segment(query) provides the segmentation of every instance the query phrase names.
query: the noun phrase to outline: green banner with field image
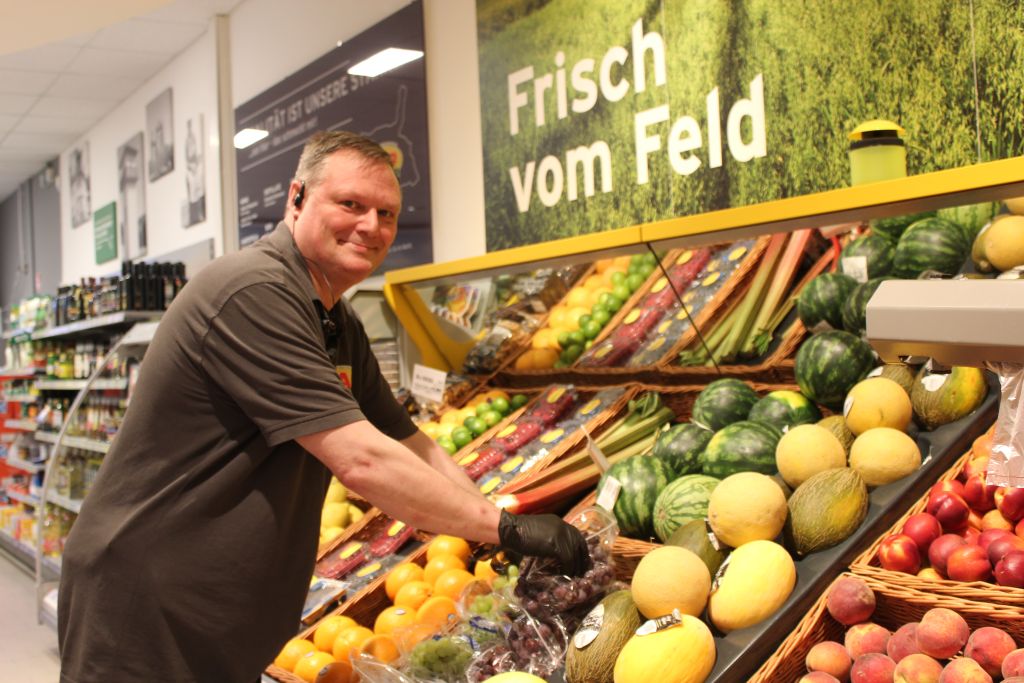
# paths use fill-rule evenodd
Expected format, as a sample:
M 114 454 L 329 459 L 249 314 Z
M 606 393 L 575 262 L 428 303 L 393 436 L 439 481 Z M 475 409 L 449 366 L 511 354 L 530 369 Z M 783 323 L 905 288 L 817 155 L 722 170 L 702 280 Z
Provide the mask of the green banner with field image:
M 889 119 L 906 128 L 908 174 L 916 174 L 1022 155 L 1024 145 L 1024 2 L 1007 0 L 477 0 L 485 186 L 487 249 L 494 250 L 849 186 L 848 133 L 867 119 Z

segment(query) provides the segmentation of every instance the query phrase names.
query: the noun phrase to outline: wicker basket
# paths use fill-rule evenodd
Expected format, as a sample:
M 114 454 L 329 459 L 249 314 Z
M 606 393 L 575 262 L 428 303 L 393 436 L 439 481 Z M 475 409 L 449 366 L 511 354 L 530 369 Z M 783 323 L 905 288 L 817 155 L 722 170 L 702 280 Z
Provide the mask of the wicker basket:
M 879 564 L 878 551 L 883 540 L 890 535 L 899 533 L 910 516 L 924 511 L 927 505 L 928 494 L 926 494 L 868 548 L 851 563 L 851 570 L 856 574 L 887 583 L 921 591 L 968 600 L 999 605 L 1010 605 L 1019 608 L 1024 606 L 1024 589 L 1002 586 L 988 582 L 961 582 L 944 579 L 928 579 L 905 573 L 883 569 Z M 969 451 L 937 480 L 944 481 L 955 479 L 973 456 L 973 451 Z
M 974 602 L 950 596 L 933 595 L 904 586 L 887 583 L 870 576 L 862 576 L 875 593 L 876 608 L 871 620 L 893 631 L 905 623 L 919 621 L 925 612 L 933 608 L 946 608 L 955 611 L 965 619 L 972 630 L 985 626 L 992 626 L 1006 631 L 1019 644 L 1024 643 L 1024 612 L 1017 608 Z M 843 642 L 845 628 L 829 615 L 826 608 L 827 589 L 796 628 L 779 647 L 750 678 L 748 683 L 787 683 L 795 681 L 807 671 L 805 663 L 807 654 L 816 643 L 829 640 Z M 839 578 L 851 575 L 843 574 Z

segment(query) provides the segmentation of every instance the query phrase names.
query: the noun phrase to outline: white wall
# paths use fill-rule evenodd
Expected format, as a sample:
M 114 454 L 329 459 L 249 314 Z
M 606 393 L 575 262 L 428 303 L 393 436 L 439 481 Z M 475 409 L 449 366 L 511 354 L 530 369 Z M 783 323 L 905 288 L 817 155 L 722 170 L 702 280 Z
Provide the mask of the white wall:
M 485 253 L 482 142 L 480 115 L 475 0 L 424 0 L 430 166 L 434 258 L 437 263 Z M 235 108 L 335 47 L 337 43 L 358 34 L 408 4 L 407 0 L 379 0 L 375 2 L 315 0 L 246 0 L 230 13 L 230 32 L 233 100 Z
M 148 247 L 144 258 L 148 260 L 210 238 L 215 239 L 215 253 L 222 254 L 221 201 L 217 99 L 215 34 L 212 28 L 141 88 L 130 96 L 75 144 L 87 140 L 89 144 L 92 211 L 118 199 L 118 180 L 117 149 L 139 131 L 143 131 L 148 165 L 148 138 L 146 134 L 146 104 L 168 87 L 173 88 L 174 170 L 150 184 L 144 167 Z M 120 260 L 125 258 L 125 247 L 118 233 L 118 259 L 96 265 L 92 222 L 71 228 L 70 201 L 61 201 L 62 283 L 69 283 L 82 277 L 97 276 L 120 272 Z M 185 145 L 186 120 L 203 114 L 206 199 L 206 220 L 187 228 L 182 228 L 181 205 L 186 198 Z M 69 173 L 61 171 L 61 189 L 62 197 L 69 197 Z M 68 169 L 66 150 L 61 159 L 61 169 Z

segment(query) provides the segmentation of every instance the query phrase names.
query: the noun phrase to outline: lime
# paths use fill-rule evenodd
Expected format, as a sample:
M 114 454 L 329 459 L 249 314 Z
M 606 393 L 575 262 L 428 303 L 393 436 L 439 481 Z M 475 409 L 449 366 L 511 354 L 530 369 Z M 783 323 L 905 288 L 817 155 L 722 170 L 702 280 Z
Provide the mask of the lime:
M 473 433 L 465 426 L 459 426 L 454 429 L 451 434 L 451 440 L 456 448 L 461 448 L 470 443 L 473 439 Z M 479 419 L 477 418 L 467 418 L 470 419 Z
M 595 320 L 590 320 L 583 328 L 584 335 L 589 341 L 595 338 L 601 333 L 602 325 Z
M 605 304 L 601 304 L 600 300 L 592 306 L 591 311 L 591 316 L 594 317 L 598 312 L 602 312 L 608 313 L 608 308 Z
M 656 266 L 658 262 L 658 258 L 654 253 L 650 252 L 643 253 L 642 263 L 647 264 L 652 266 Z
M 638 272 L 646 279 L 648 277 L 653 273 L 656 268 L 656 265 L 644 263 L 640 267 Z
M 584 350 L 588 350 L 593 346 L 594 342 L 594 340 L 587 340 L 584 346 Z
M 597 322 L 602 328 L 610 320 L 611 314 L 607 310 L 602 308 L 602 309 L 594 311 L 592 314 L 592 321 Z
M 449 454 L 453 454 L 457 452 L 458 448 L 451 437 L 441 436 L 436 440 L 439 446 Z
M 487 402 L 481 402 L 476 408 L 476 415 L 481 418 L 485 412 L 492 410 L 491 404 Z
M 487 428 L 486 423 L 479 417 L 468 417 L 462 425 L 469 430 L 474 437 L 482 434 Z
M 581 330 L 577 330 L 569 333 L 569 345 L 582 345 L 586 339 L 584 335 Z
M 606 304 L 609 312 L 614 313 L 620 309 L 624 302 L 624 300 L 612 293 L 607 293 L 603 295 L 608 297 Z
M 555 369 L 563 369 L 569 366 L 568 364 L 560 358 L 555 361 L 552 367 Z
M 638 273 L 640 268 L 642 264 L 630 264 L 627 270 L 627 277 L 634 274 Z
M 610 279 L 613 287 L 623 284 L 626 278 L 626 274 L 617 271 L 612 274 Z
M 526 404 L 529 400 L 527 396 L 523 394 L 516 394 L 512 396 L 510 403 L 512 409 L 516 409 L 520 408 Z
M 584 314 L 579 317 L 578 322 L 579 329 L 581 330 L 592 320 L 592 316 L 589 314 Z
M 632 293 L 641 287 L 646 279 L 644 276 L 638 273 L 634 273 L 636 274 L 628 275 L 626 283 Z
M 569 336 L 570 332 L 563 332 L 558 335 L 557 342 L 560 348 L 564 349 L 570 343 Z
M 508 400 L 502 397 L 498 397 L 491 401 L 491 404 L 494 409 L 502 415 L 507 415 L 510 411 L 510 404 Z
M 492 409 L 486 411 L 478 417 L 483 420 L 487 427 L 492 427 L 502 420 L 502 414 L 496 410 Z
M 638 265 L 643 263 L 646 252 L 635 254 L 630 257 L 630 265 Z
M 560 356 L 560 361 L 564 362 L 567 365 L 576 361 L 582 353 L 583 349 L 583 345 L 573 344 L 565 349 Z
M 632 291 L 624 282 L 613 287 L 612 293 L 615 297 L 624 302 L 630 298 Z

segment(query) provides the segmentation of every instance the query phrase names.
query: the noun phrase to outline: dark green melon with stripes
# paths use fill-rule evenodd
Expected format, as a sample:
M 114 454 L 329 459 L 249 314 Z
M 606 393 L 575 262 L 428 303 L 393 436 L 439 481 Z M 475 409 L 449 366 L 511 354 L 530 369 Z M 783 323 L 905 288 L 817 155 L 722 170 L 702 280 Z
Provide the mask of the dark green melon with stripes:
M 751 410 L 747 420 L 768 424 L 782 431 L 801 424 L 816 422 L 822 418 L 818 407 L 809 399 L 799 392 L 788 390 L 777 390 L 770 393 L 758 401 Z
M 915 222 L 902 235 L 896 247 L 892 274 L 899 278 L 915 279 L 927 270 L 950 275 L 958 273 L 970 253 L 971 243 L 967 238 L 965 231 L 955 224 L 942 218 L 932 217 Z
M 705 450 L 703 460 L 703 474 L 721 479 L 739 472 L 757 472 L 765 474 L 772 474 L 776 471 L 775 452 L 777 444 L 782 435 L 781 431 L 772 425 L 750 421 L 740 421 L 724 428 L 716 433 Z
M 888 275 L 893 268 L 894 244 L 888 238 L 877 234 L 867 234 L 853 241 L 842 251 L 842 259 L 862 257 L 866 260 L 868 277 L 873 278 Z
M 621 533 L 631 538 L 646 539 L 653 535 L 653 509 L 658 496 L 673 478 L 670 467 L 661 460 L 650 456 L 639 455 L 630 457 L 611 466 L 601 478 L 597 489 L 599 496 L 608 477 L 614 477 L 622 486 L 612 511 L 618 523 Z
M 890 276 L 871 279 L 858 285 L 844 303 L 842 309 L 843 329 L 855 335 L 862 336 L 866 328 L 866 307 L 868 302 L 883 281 L 898 279 Z
M 668 465 L 673 473 L 673 478 L 701 471 L 701 456 L 708 443 L 713 436 L 713 432 L 701 426 L 691 423 L 679 423 L 663 429 L 659 434 L 651 452 L 651 456 L 660 459 Z
M 841 308 L 843 303 L 857 285 L 856 281 L 851 277 L 842 273 L 822 273 L 810 281 L 800 292 L 797 303 L 797 314 L 806 328 L 813 329 L 822 322 L 826 322 L 835 329 L 842 328 Z
M 980 230 L 997 214 L 999 206 L 998 202 L 982 202 L 982 203 L 939 209 L 936 216 L 950 221 L 960 226 L 969 242 L 973 242 Z
M 692 413 L 692 422 L 716 432 L 729 424 L 745 419 L 758 398 L 756 392 L 746 383 L 734 378 L 723 378 L 712 382 L 697 396 Z
M 936 215 L 935 211 L 924 212 L 908 214 L 871 220 L 869 224 L 871 229 L 872 234 L 877 234 L 887 238 L 895 245 L 907 228 L 914 223 L 925 218 L 931 217 Z
M 832 330 L 814 334 L 801 345 L 795 359 L 795 377 L 802 393 L 815 402 L 837 411 L 841 407 L 849 390 L 876 366 L 874 354 L 869 344 L 861 338 L 846 331 Z
M 653 524 L 655 534 L 664 544 L 683 523 L 694 520 L 702 520 L 707 516 L 708 504 L 711 494 L 721 480 L 702 474 L 692 474 L 683 476 L 670 483 L 659 495 L 655 502 L 653 513 Z

